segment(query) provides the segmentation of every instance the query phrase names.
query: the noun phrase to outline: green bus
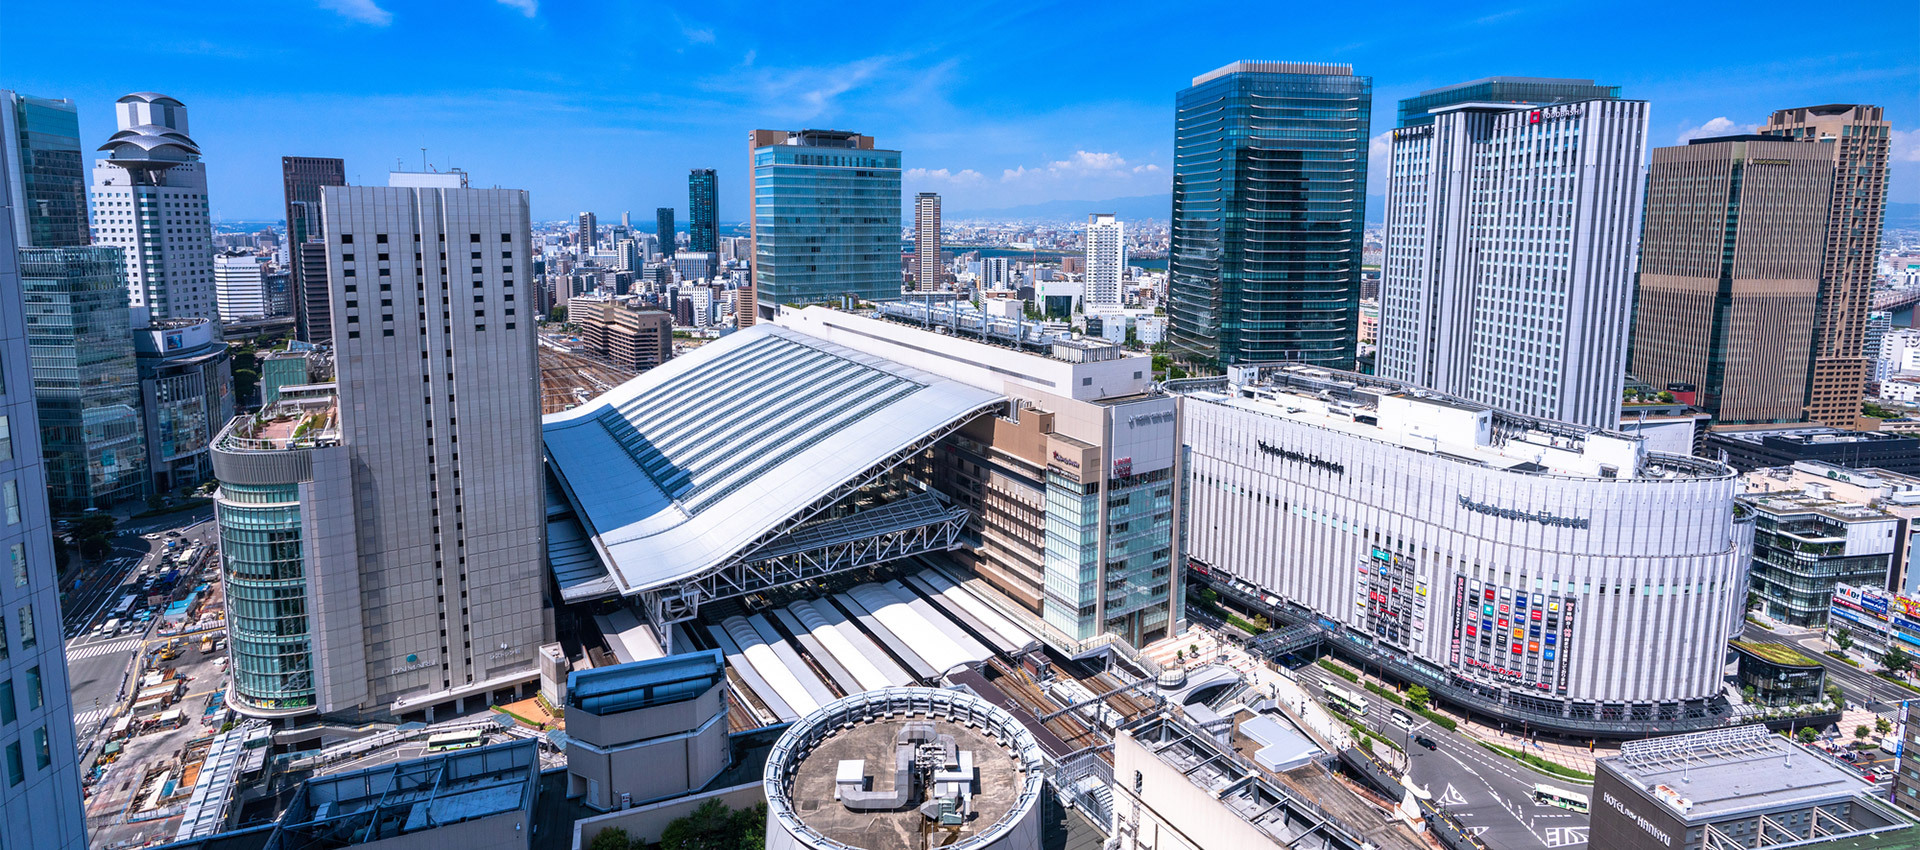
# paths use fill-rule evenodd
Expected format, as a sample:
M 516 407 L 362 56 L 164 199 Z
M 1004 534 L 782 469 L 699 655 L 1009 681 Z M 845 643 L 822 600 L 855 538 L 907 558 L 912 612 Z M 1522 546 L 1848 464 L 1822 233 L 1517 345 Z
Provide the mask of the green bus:
M 1330 706 L 1343 713 L 1357 717 L 1365 717 L 1370 707 L 1367 698 L 1344 688 L 1328 683 L 1323 685 L 1323 693 Z
M 1533 799 L 1538 803 L 1567 809 L 1580 813 L 1589 813 L 1589 798 L 1585 795 L 1553 786 L 1542 784 L 1535 784 L 1533 791 Z

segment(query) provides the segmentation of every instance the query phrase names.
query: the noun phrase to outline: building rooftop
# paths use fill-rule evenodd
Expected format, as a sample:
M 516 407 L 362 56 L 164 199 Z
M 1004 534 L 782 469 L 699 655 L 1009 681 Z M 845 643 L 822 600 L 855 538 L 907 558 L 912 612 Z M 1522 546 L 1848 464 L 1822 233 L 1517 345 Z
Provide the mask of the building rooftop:
M 572 671 L 568 677 L 566 699 L 568 706 L 596 714 L 624 711 L 686 700 L 703 693 L 726 677 L 722 653 L 717 650 L 680 654 L 612 666 Z
M 279 398 L 256 413 L 236 417 L 214 440 L 215 447 L 225 452 L 279 451 L 320 448 L 340 444 L 341 430 L 336 384 L 321 384 L 281 386 Z
M 1595 86 L 1593 79 L 1548 78 L 1513 76 L 1491 76 L 1422 91 L 1418 94 L 1423 96 L 1437 94 L 1460 89 L 1489 84 L 1521 84 L 1579 86 Z
M 1710 822 L 1769 809 L 1820 805 L 1870 795 L 1873 788 L 1852 771 L 1758 725 L 1626 742 L 1618 755 L 1603 757 L 1598 761 L 1643 790 L 1685 823 Z
M 1472 464 L 1518 473 L 1613 479 L 1729 478 L 1733 471 L 1721 464 L 1696 458 L 1647 452 L 1642 437 L 1511 413 L 1411 385 L 1360 374 L 1293 365 L 1232 367 L 1228 377 L 1170 382 L 1168 389 L 1210 402 Z M 1262 442 L 1260 450 L 1316 465 L 1333 462 Z
M 1716 429 L 1713 433 L 1721 438 L 1759 445 L 1770 443 L 1809 446 L 1819 445 L 1860 443 L 1882 441 L 1909 441 L 1918 439 L 1911 435 L 1876 431 L 1848 431 L 1822 426 L 1785 426 L 1787 427 L 1733 430 Z
M 1920 478 L 1879 468 L 1852 469 L 1816 461 L 1798 461 L 1789 466 L 1758 469 L 1742 475 L 1740 488 L 1743 495 L 1758 498 L 1775 494 L 1789 496 L 1797 493 L 1808 497 L 1813 502 L 1827 502 L 1876 508 L 1883 514 L 1920 519 Z M 1792 504 L 1791 500 L 1781 500 L 1774 503 L 1783 506 Z
M 531 739 L 308 780 L 296 792 L 265 850 L 293 850 L 320 846 L 339 847 L 373 843 L 472 820 L 516 812 L 530 818 L 539 781 L 539 744 Z
M 1238 73 L 1293 74 L 1316 75 L 1353 76 L 1351 64 L 1343 63 L 1284 62 L 1240 60 L 1193 78 L 1192 85 L 1197 86 L 1214 79 Z
M 550 468 L 573 505 L 616 590 L 633 593 L 703 574 L 761 543 L 894 456 L 1005 403 L 1005 396 L 932 375 L 777 325 L 763 324 L 732 334 L 661 365 L 575 409 L 544 417 L 543 434 Z
M 1169 714 L 1160 712 L 1137 721 L 1123 731 L 1156 757 L 1180 772 L 1209 798 L 1217 799 L 1223 808 L 1248 822 L 1283 847 L 1308 846 L 1301 842 L 1312 840 L 1311 846 L 1340 850 L 1356 850 L 1369 844 L 1345 824 L 1332 819 L 1326 812 L 1291 789 L 1270 780 L 1212 741 L 1209 736 L 1186 726 Z

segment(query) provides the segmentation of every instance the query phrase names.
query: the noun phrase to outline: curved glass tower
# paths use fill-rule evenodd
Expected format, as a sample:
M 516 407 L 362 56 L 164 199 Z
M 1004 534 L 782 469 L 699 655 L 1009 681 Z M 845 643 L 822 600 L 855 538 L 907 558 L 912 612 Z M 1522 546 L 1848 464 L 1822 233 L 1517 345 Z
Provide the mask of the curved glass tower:
M 303 709 L 313 706 L 315 693 L 307 612 L 300 508 L 297 483 L 278 484 L 226 484 L 221 486 L 217 507 L 225 573 L 234 702 L 269 710 Z
M 1351 370 L 1356 355 L 1371 102 L 1371 78 L 1352 75 L 1351 66 L 1308 63 L 1237 62 L 1201 76 L 1177 96 L 1169 293 L 1170 340 L 1177 357 L 1205 368 L 1257 362 L 1296 362 Z
M 221 548 L 231 666 L 228 704 L 243 716 L 279 718 L 353 708 L 364 699 L 364 664 L 357 649 L 360 636 L 360 599 L 352 537 L 351 479 L 341 438 L 337 400 L 331 383 L 282 388 L 276 400 L 259 412 L 234 418 L 214 439 L 210 455 L 219 488 L 215 501 Z

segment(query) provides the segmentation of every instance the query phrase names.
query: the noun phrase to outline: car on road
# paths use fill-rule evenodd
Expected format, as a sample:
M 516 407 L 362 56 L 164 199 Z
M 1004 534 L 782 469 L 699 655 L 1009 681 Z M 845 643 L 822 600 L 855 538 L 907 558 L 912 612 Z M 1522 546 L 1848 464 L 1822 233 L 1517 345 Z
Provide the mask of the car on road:
M 1423 735 L 1414 737 L 1414 742 L 1418 745 L 1430 751 L 1437 750 L 1437 743 L 1432 739 Z
M 1410 730 L 1414 727 L 1415 723 L 1412 717 L 1406 713 L 1397 709 L 1392 712 L 1392 718 L 1395 724 L 1406 730 Z

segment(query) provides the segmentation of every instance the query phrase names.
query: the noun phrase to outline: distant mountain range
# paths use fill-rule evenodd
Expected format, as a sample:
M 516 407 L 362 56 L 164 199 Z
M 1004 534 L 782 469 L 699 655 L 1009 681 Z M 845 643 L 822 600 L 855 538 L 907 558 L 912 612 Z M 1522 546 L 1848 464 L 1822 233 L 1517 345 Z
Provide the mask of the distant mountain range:
M 1153 219 L 1163 222 L 1170 220 L 1171 198 L 1169 192 L 1151 195 L 1095 200 L 1063 200 L 994 209 L 950 207 L 942 210 L 944 219 L 954 220 L 972 218 L 1007 220 L 1073 221 L 1084 222 L 1090 213 L 1113 213 L 1124 222 Z M 907 220 L 911 221 L 911 209 L 909 205 Z

